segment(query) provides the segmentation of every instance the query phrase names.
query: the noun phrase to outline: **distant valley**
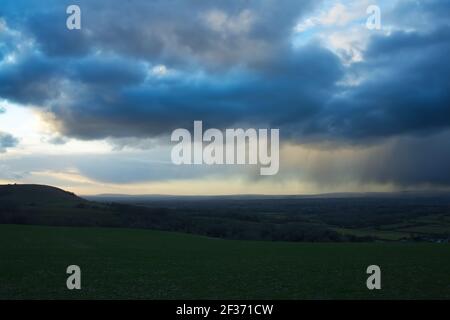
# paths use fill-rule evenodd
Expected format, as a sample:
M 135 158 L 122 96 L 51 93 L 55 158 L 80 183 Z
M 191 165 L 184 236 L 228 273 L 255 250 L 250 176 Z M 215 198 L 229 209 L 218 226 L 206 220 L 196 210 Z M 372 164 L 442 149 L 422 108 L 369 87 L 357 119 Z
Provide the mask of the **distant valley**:
M 74 194 L 54 187 L 38 185 L 1 185 L 0 190 L 0 223 L 61 226 L 110 227 L 136 228 L 183 232 L 227 239 L 308 242 L 417 241 L 448 242 L 450 237 L 450 193 L 412 192 L 392 193 L 336 194 L 301 196 L 234 195 L 228 196 L 181 196 L 147 195 L 136 196 L 122 195 L 106 195 L 79 197 Z

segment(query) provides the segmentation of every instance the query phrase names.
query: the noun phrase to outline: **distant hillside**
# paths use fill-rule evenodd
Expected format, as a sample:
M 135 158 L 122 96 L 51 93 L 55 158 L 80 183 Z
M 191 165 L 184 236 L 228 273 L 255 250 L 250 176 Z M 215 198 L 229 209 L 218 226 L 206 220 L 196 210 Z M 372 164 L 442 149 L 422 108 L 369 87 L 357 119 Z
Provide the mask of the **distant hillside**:
M 426 241 L 445 242 L 450 241 L 450 198 L 444 194 L 415 195 L 408 193 L 345 197 L 286 197 L 240 196 L 218 197 L 146 197 L 108 196 L 86 199 L 81 198 L 72 193 L 53 187 L 38 185 L 0 185 L 0 224 L 27 224 L 42 225 L 139 228 L 190 233 L 228 239 L 314 242 L 367 241 L 377 240 L 386 241 Z
M 75 194 L 52 186 L 28 184 L 10 184 L 8 185 L 0 185 L 0 203 L 8 202 L 21 205 L 28 206 L 60 204 L 71 204 L 84 202 L 87 201 L 75 195 Z
M 93 225 L 111 225 L 111 215 L 103 215 L 103 210 L 107 209 L 107 205 L 94 203 L 79 197 L 74 194 L 52 186 L 25 184 L 12 184 L 8 185 L 0 185 L 0 223 L 29 224 L 80 226 Z
M 340 236 L 326 225 L 321 225 L 315 222 L 313 225 L 302 218 L 298 221 L 290 218 L 279 217 L 275 214 L 268 215 L 252 212 L 252 208 L 245 205 L 248 201 L 243 199 L 244 205 L 240 209 L 230 206 L 228 212 L 218 211 L 228 208 L 220 201 L 214 202 L 212 210 L 205 210 L 199 201 L 191 201 L 192 209 L 172 208 L 165 203 L 160 205 L 155 203 L 151 207 L 113 202 L 101 202 L 89 201 L 78 197 L 72 193 L 53 187 L 37 185 L 7 185 L 0 187 L 0 224 L 18 224 L 64 226 L 115 227 L 138 228 L 183 232 L 230 239 L 305 241 L 347 241 L 360 240 L 355 236 Z
M 141 206 L 110 203 L 102 203 L 86 200 L 71 193 L 55 187 L 43 185 L 16 184 L 0 185 L 0 224 L 16 224 L 62 226 L 107 227 L 139 228 L 179 231 L 186 223 L 185 219 L 181 219 L 177 214 L 169 214 L 167 209 L 161 208 L 146 208 Z
M 184 201 L 188 202 L 197 201 L 203 201 L 238 200 L 242 201 L 255 200 L 280 200 L 335 199 L 366 199 L 370 200 L 391 199 L 438 199 L 450 204 L 450 192 L 446 191 L 403 191 L 399 192 L 354 192 L 311 194 L 297 195 L 288 195 L 243 194 L 217 195 L 174 195 L 152 194 L 131 195 L 123 194 L 103 194 L 82 196 L 84 198 L 92 201 L 107 202 L 134 203 L 145 204 L 146 202 L 165 201 Z

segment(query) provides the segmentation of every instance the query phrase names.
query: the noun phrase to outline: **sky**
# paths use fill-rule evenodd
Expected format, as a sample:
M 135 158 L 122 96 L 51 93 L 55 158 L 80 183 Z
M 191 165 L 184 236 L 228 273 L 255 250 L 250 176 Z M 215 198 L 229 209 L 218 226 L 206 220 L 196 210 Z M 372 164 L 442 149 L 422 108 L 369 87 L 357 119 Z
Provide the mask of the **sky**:
M 449 190 L 450 186 L 450 27 L 448 0 L 350 0 L 346 1 L 308 0 L 231 0 L 223 1 L 185 0 L 40 0 L 2 0 L 0 4 L 0 183 L 36 183 L 57 186 L 83 195 L 109 193 L 134 194 L 304 194 L 336 192 L 419 190 Z M 264 176 L 252 165 L 176 165 L 172 163 L 170 134 L 177 128 L 192 129 L 194 120 L 201 120 L 207 128 L 278 128 L 280 132 L 280 169 L 277 175 Z M 66 8 L 73 3 L 81 8 L 81 30 L 68 30 Z M 366 10 L 371 4 L 380 8 L 380 29 L 367 28 L 366 22 L 370 15 Z

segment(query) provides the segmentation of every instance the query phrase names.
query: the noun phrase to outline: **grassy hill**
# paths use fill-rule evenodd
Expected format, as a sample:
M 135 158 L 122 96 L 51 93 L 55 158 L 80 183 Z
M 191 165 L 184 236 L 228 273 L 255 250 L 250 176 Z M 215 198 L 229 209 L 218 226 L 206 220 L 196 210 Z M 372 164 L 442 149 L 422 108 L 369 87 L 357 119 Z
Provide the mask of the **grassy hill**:
M 0 299 L 130 299 L 319 299 L 450 299 L 450 284 L 448 274 L 450 262 L 450 244 L 417 243 L 300 243 L 224 240 L 170 232 L 129 229 L 47 227 L 30 226 L 0 225 Z M 78 264 L 82 271 L 82 291 L 68 291 L 65 286 L 67 265 Z M 371 264 L 380 265 L 382 272 L 382 291 L 369 291 L 365 284 L 367 277 L 365 270 Z
M 58 188 L 44 185 L 0 185 L 0 223 L 34 224 L 49 225 L 63 225 L 94 226 L 96 225 L 109 226 L 119 223 L 118 219 L 109 211 L 107 206 L 98 203 L 90 202 L 71 193 Z
M 68 192 L 58 188 L 50 186 L 43 185 L 23 184 L 25 185 L 13 184 L 8 185 L 0 185 L 0 201 L 5 202 L 9 202 L 14 204 L 33 207 L 33 206 L 46 205 L 71 205 L 86 202 L 84 199 L 77 197 L 74 193 Z

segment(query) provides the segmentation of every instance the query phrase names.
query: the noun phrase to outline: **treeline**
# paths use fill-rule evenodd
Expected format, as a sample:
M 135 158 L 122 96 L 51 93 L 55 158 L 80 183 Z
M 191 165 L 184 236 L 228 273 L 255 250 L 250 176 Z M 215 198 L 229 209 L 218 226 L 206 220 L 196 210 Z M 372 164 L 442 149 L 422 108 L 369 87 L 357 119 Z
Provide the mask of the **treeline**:
M 227 239 L 244 240 L 257 240 L 307 242 L 341 242 L 372 241 L 373 239 L 369 237 L 362 237 L 342 235 L 324 226 L 307 224 L 303 222 L 280 221 L 277 223 L 273 222 L 268 222 L 265 215 L 238 213 L 223 215 L 216 215 L 209 213 L 194 212 L 188 213 L 177 210 L 165 208 L 151 208 L 126 204 L 110 203 L 110 207 L 120 216 L 121 226 L 136 228 L 142 228 L 189 233 Z
M 210 212 L 193 211 L 188 213 L 175 209 L 138 206 L 134 205 L 114 203 L 103 204 L 91 202 L 78 203 L 70 207 L 58 208 L 43 208 L 30 204 L 23 206 L 13 202 L 2 201 L 0 205 L 0 223 L 7 224 L 28 224 L 62 226 L 118 227 L 150 229 L 157 230 L 182 232 L 226 239 L 249 240 L 324 242 L 359 241 L 370 241 L 372 238 L 341 235 L 325 226 L 313 225 L 304 222 L 292 221 L 288 219 L 277 221 L 264 215 L 242 213 L 222 214 L 216 216 Z

